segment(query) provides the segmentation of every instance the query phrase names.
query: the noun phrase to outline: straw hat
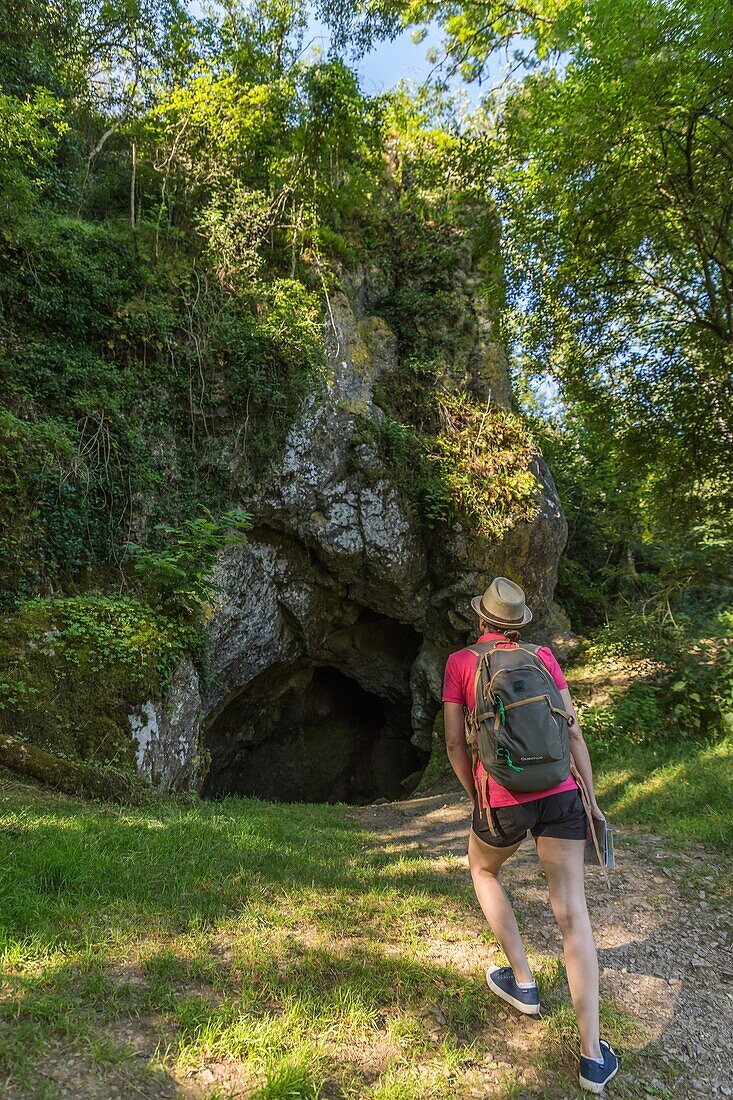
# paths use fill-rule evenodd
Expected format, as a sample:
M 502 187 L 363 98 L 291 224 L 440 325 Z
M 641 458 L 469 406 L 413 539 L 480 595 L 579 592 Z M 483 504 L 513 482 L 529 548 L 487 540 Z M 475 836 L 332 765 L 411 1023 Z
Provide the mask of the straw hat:
M 491 583 L 482 596 L 476 596 L 471 601 L 472 608 L 481 618 L 494 625 L 504 628 L 517 629 L 529 623 L 533 617 L 525 602 L 525 594 L 522 588 L 507 578 L 497 577 Z

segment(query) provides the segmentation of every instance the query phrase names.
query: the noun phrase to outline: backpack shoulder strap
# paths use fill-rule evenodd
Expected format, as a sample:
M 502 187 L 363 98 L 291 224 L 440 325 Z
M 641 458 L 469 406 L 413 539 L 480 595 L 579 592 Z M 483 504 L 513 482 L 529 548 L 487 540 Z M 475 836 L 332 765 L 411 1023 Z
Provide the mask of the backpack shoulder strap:
M 497 646 L 497 642 L 477 642 L 472 645 L 464 648 L 468 649 L 471 652 L 479 656 L 483 655 L 485 653 L 493 652 Z
M 481 669 L 484 657 L 488 659 L 497 649 L 496 643 L 492 642 L 478 642 L 471 646 L 466 647 L 467 650 L 477 656 L 476 669 L 475 685 L 477 688 Z
M 472 713 L 475 722 L 478 709 L 479 692 L 478 691 L 480 682 L 482 662 L 483 656 L 492 650 L 492 643 L 477 643 L 473 646 L 466 647 L 468 651 L 474 654 L 478 658 L 476 662 L 474 680 L 474 707 Z
M 526 652 L 535 657 L 538 661 L 544 665 L 544 663 L 539 655 L 539 650 L 542 648 L 548 648 L 536 644 L 522 641 L 516 643 L 518 648 Z
M 540 648 L 546 648 L 532 643 L 518 642 L 516 647 L 533 657 L 540 670 L 544 673 L 548 680 L 553 682 L 551 673 L 540 656 L 538 652 Z
M 474 708 L 469 712 L 472 729 L 475 736 L 479 724 L 486 718 L 495 718 L 493 709 L 479 712 L 479 701 L 486 707 L 486 700 L 481 698 L 479 690 L 481 682 L 482 669 L 485 663 L 488 667 L 490 677 L 490 658 L 497 648 L 496 642 L 479 642 L 472 646 L 465 647 L 466 649 L 477 656 L 474 678 Z
M 491 654 L 497 649 L 495 642 L 479 642 L 465 648 L 477 657 L 474 679 L 474 708 L 472 712 L 466 707 L 467 739 L 472 751 L 472 770 L 478 801 L 480 815 L 485 815 L 489 831 L 492 836 L 498 836 L 498 830 L 494 820 L 494 812 L 490 804 L 488 772 L 484 772 L 482 786 L 479 782 L 477 774 L 478 748 L 478 730 L 480 721 L 487 717 L 494 717 L 492 712 L 479 714 L 478 705 L 482 666 L 485 658 L 487 664 Z

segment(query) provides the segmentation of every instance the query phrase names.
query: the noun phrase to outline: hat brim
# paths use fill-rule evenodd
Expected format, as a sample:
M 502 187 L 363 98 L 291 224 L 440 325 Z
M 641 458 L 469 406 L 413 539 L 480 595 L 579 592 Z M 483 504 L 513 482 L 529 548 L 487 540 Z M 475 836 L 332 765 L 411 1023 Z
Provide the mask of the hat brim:
M 471 601 L 472 608 L 479 617 L 492 624 L 503 628 L 512 629 L 519 629 L 532 621 L 533 615 L 530 609 L 525 605 L 524 615 L 521 621 L 510 622 L 499 618 L 488 613 L 481 607 L 481 596 L 476 596 Z

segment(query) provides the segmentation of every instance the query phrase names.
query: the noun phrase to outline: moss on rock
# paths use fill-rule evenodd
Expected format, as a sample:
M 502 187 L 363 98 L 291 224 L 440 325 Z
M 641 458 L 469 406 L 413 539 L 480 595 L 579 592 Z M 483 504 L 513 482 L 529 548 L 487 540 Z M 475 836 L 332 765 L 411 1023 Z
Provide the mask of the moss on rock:
M 28 600 L 0 618 L 0 708 L 6 731 L 60 756 L 133 767 L 135 756 L 128 718 L 129 711 L 152 695 L 161 695 L 171 674 L 194 639 L 192 628 L 165 616 L 132 596 L 115 597 L 92 592 L 77 597 Z

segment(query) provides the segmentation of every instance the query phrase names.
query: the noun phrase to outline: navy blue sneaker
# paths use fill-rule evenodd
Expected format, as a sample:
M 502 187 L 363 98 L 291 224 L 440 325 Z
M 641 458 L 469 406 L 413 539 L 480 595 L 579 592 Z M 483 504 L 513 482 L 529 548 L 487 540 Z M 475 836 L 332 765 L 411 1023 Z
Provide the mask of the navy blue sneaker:
M 487 969 L 486 977 L 489 988 L 498 996 L 509 1003 L 521 1012 L 530 1015 L 538 1015 L 540 1011 L 540 1004 L 539 995 L 536 984 L 528 989 L 520 988 L 517 984 L 511 967 L 494 967 Z
M 583 1090 L 600 1095 L 607 1082 L 615 1076 L 618 1070 L 618 1058 L 608 1042 L 601 1039 L 600 1045 L 604 1060 L 602 1064 L 581 1055 L 579 1071 L 579 1082 Z

